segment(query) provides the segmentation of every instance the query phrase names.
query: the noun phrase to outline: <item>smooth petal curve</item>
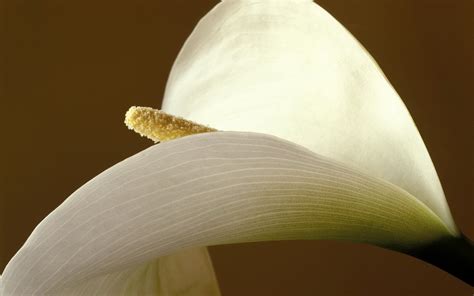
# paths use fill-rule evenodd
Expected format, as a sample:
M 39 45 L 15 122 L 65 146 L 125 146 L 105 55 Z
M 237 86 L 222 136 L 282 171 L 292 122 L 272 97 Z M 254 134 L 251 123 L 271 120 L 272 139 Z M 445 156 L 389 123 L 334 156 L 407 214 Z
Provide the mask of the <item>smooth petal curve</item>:
M 167 112 L 223 130 L 250 131 L 272 134 L 302 145 L 316 152 L 340 161 L 395 184 L 405 189 L 435 212 L 448 226 L 453 233 L 458 232 L 451 215 L 435 169 L 420 135 L 409 113 L 398 95 L 370 55 L 343 26 L 323 9 L 311 1 L 301 0 L 229 0 L 219 4 L 201 20 L 183 47 L 173 67 L 167 86 L 162 109 Z
M 141 265 L 132 268 L 106 274 L 70 288 L 66 288 L 57 293 L 58 295 L 79 296 L 88 296 L 92 295 L 103 296 L 132 295 L 163 295 L 170 296 L 179 295 L 216 296 L 220 295 L 209 255 L 206 247 L 200 247 L 180 251 L 171 255 L 148 261 Z
M 0 290 L 0 295 L 64 295 L 65 291 L 69 294 L 80 295 L 99 288 L 103 295 L 134 291 L 148 287 L 154 292 L 160 286 L 155 282 L 160 263 L 156 264 L 156 259 L 192 247 L 255 241 L 301 239 L 339 239 L 364 242 L 402 251 L 451 235 L 445 225 L 430 209 L 403 189 L 315 153 L 294 143 L 264 134 L 231 132 L 216 132 L 190 136 L 153 146 L 121 162 L 100 174 L 80 188 L 39 224 L 25 244 L 8 264 L 3 275 Z M 170 268 L 178 268 L 174 262 Z

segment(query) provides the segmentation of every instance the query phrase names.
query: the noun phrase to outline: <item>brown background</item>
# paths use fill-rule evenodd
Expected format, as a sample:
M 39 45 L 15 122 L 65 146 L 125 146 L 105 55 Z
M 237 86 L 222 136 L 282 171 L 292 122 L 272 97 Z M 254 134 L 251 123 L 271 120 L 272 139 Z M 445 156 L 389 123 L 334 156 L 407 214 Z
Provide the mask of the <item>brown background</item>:
M 38 223 L 73 191 L 101 171 L 152 144 L 125 129 L 123 122 L 124 112 L 132 105 L 159 107 L 167 75 L 180 47 L 198 21 L 217 1 L 162 0 L 136 1 L 50 1 L 2 0 L 0 7 L 3 27 L 1 71 L 1 102 L 0 239 L 0 271 Z M 376 59 L 411 111 L 436 166 L 457 224 L 469 237 L 474 238 L 473 169 L 473 104 L 474 1 L 392 0 L 319 0 L 320 5 L 329 11 L 354 34 Z M 473 291 L 469 286 L 434 268 L 409 257 L 370 246 L 339 242 L 304 242 L 265 243 L 212 247 L 211 251 L 224 296 L 241 295 L 471 295 Z

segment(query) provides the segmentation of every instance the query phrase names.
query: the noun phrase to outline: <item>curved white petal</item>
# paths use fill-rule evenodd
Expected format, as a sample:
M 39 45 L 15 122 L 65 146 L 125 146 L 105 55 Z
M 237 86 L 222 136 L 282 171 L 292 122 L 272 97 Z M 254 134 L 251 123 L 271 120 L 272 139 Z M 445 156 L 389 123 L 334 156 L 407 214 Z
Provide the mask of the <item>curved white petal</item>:
M 164 296 L 186 295 L 199 296 L 216 296 L 220 295 L 211 262 L 206 247 L 199 247 L 180 251 L 171 255 L 148 261 L 141 265 L 96 277 L 81 284 L 68 288 L 63 289 L 53 294 L 73 296 L 88 296 L 92 295 L 103 296 L 133 295 Z
M 373 175 L 389 181 L 405 189 L 435 212 L 449 227 L 453 232 L 457 232 L 444 196 L 437 174 L 420 135 L 403 103 L 372 58 L 344 27 L 318 5 L 306 0 L 233 0 L 218 4 L 198 25 L 183 47 L 173 67 L 167 87 L 163 108 L 167 112 L 223 130 L 253 131 L 276 135 L 304 146 L 316 152 L 359 168 Z
M 160 284 L 155 282 L 160 271 L 160 262 L 157 258 L 190 247 L 253 241 L 295 239 L 342 239 L 370 243 L 398 250 L 406 250 L 450 235 L 445 225 L 431 210 L 403 189 L 316 154 L 296 144 L 268 135 L 232 132 L 217 132 L 192 136 L 156 145 L 131 157 L 103 172 L 80 188 L 38 225 L 25 244 L 8 264 L 2 277 L 0 295 L 120 295 L 124 292 L 135 293 L 144 289 L 155 292 L 160 289 Z M 180 262 L 164 262 L 167 268 L 177 270 Z M 172 287 L 173 279 L 165 279 Z

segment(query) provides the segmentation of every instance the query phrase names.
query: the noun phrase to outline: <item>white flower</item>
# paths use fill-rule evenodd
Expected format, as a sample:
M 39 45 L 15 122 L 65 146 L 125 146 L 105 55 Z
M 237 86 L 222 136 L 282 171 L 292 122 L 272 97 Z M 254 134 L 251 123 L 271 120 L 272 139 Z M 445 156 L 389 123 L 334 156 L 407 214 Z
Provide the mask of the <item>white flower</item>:
M 356 40 L 328 13 L 309 0 L 228 0 L 217 5 L 198 25 L 183 47 L 172 69 L 163 104 L 164 111 L 217 129 L 221 131 L 190 136 L 152 146 L 103 172 L 73 193 L 66 201 L 41 222 L 4 271 L 0 284 L 0 295 L 219 295 L 206 249 L 193 247 L 255 241 L 293 239 L 341 239 L 369 243 L 418 256 L 472 283 L 472 246 L 462 238 L 453 221 L 434 167 L 423 142 L 405 106 L 374 61 Z M 446 256 L 460 261 L 453 266 L 446 265 Z

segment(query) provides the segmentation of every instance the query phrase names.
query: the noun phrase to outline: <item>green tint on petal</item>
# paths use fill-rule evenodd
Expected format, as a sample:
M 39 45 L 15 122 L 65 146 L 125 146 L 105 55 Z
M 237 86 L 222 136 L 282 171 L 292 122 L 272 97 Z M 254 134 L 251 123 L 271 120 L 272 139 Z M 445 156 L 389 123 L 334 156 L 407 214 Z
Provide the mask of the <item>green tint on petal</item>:
M 220 3 L 202 19 L 186 42 L 173 66 L 167 86 L 162 108 L 166 112 L 222 130 L 259 132 L 278 136 L 306 147 L 317 153 L 345 163 L 371 175 L 388 181 L 406 190 L 422 202 L 441 218 L 454 235 L 458 232 L 454 223 L 435 169 L 421 137 L 409 113 L 398 95 L 371 56 L 341 24 L 323 9 L 311 1 L 265 0 L 234 0 Z
M 216 296 L 220 295 L 219 289 L 210 258 L 206 247 L 199 247 L 181 251 L 172 255 L 160 258 L 160 279 L 162 286 L 163 295 L 179 295 Z
M 179 296 L 183 295 L 204 296 L 219 296 L 220 292 L 217 283 L 210 258 L 206 247 L 200 247 L 180 251 L 174 254 L 154 260 L 137 269 L 134 275 L 128 278 L 125 285 L 124 295 L 166 295 Z
M 39 224 L 25 244 L 8 264 L 2 276 L 1 295 L 64 295 L 65 291 L 80 295 L 95 295 L 84 291 L 94 291 L 93 287 L 100 287 L 103 295 L 122 295 L 116 291 L 132 291 L 136 289 L 166 289 L 193 296 L 195 287 L 200 292 L 207 282 L 195 285 L 185 277 L 182 283 L 175 273 L 195 260 L 186 258 L 186 253 L 176 253 L 189 248 L 223 244 L 271 240 L 310 239 L 336 239 L 369 243 L 405 252 L 451 236 L 445 224 L 426 206 L 403 189 L 385 181 L 355 170 L 341 163 L 319 155 L 291 142 L 263 134 L 231 132 L 216 132 L 190 136 L 153 146 L 121 162 L 100 174 L 80 188 Z M 162 271 L 159 258 L 172 254 L 183 254 L 169 261 L 164 257 L 165 277 L 161 278 Z M 207 271 L 208 260 L 201 265 Z
M 54 294 L 58 295 L 79 296 L 87 296 L 91 295 L 106 296 L 129 295 L 149 295 L 177 296 L 182 295 L 205 296 L 219 296 L 220 293 L 206 246 L 178 251 L 170 255 L 149 261 L 139 266 L 100 276 L 69 288 L 63 289 Z

